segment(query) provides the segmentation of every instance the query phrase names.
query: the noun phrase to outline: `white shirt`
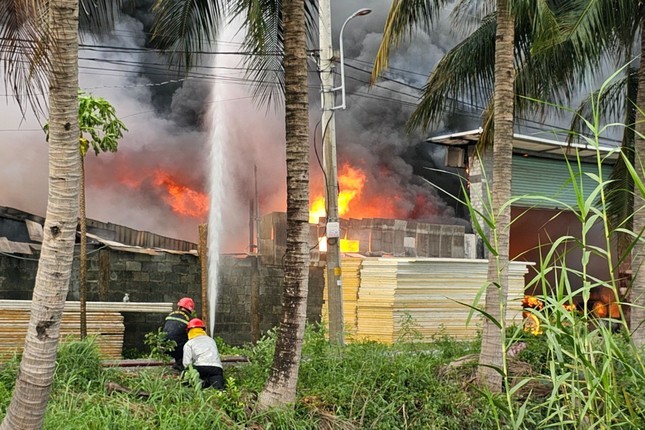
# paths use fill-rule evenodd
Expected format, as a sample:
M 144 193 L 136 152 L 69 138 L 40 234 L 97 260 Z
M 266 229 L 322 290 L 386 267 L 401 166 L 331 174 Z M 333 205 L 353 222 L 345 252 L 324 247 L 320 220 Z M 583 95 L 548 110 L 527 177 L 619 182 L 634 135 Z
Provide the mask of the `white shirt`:
M 183 363 L 184 367 L 188 367 L 191 364 L 195 366 L 213 366 L 222 368 L 221 360 L 215 340 L 206 335 L 200 335 L 190 340 L 184 345 L 183 354 Z

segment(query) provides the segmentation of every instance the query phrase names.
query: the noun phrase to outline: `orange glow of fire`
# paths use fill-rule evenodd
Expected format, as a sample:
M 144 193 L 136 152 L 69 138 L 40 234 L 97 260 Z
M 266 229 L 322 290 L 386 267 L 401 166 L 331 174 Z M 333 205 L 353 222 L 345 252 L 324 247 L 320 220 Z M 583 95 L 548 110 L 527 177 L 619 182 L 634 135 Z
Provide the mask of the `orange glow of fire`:
M 167 194 L 163 196 L 163 200 L 169 205 L 174 212 L 181 215 L 200 219 L 204 219 L 208 213 L 209 201 L 208 196 L 176 181 L 175 179 L 166 173 L 159 171 L 155 171 L 154 184 L 163 188 Z
M 340 191 L 338 197 L 338 212 L 341 217 L 350 213 L 350 205 L 353 200 L 360 196 L 365 184 L 366 176 L 362 170 L 353 167 L 348 164 L 343 164 L 339 171 L 338 180 Z M 325 198 L 323 192 L 314 198 L 310 206 L 309 223 L 318 223 L 319 218 L 326 216 Z
M 359 241 L 357 240 L 340 239 L 340 251 L 342 252 L 359 253 Z M 323 252 L 327 252 L 327 239 L 324 235 L 319 242 L 319 251 L 325 253 Z

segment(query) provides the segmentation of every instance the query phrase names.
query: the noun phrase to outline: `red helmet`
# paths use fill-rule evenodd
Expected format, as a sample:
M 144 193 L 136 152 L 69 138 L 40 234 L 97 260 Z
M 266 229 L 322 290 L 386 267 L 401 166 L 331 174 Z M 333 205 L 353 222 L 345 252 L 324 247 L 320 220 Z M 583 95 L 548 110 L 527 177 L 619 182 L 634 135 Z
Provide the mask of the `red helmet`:
M 205 329 L 205 326 L 202 320 L 198 318 L 192 318 L 187 325 L 187 331 L 188 331 L 194 328 L 200 328 Z
M 190 311 L 190 312 L 194 312 L 195 306 L 194 300 L 188 297 L 183 297 L 185 298 L 182 298 L 178 301 L 177 306 L 182 307 Z

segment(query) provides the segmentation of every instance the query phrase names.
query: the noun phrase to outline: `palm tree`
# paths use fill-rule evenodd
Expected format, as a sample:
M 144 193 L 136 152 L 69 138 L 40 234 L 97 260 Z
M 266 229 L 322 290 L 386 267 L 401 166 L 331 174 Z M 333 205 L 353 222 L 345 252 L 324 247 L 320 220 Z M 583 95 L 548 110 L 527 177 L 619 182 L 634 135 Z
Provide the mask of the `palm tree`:
M 80 336 L 83 340 L 87 335 L 87 314 L 86 310 L 87 292 L 87 231 L 86 212 L 85 157 L 91 146 L 96 156 L 103 152 L 116 152 L 118 148 L 118 141 L 123 135 L 123 131 L 128 131 L 124 124 L 116 117 L 115 109 L 111 104 L 101 97 L 95 97 L 80 90 L 79 95 L 79 126 L 80 130 L 79 149 L 81 156 L 80 192 L 79 201 L 79 218 L 80 240 L 79 265 L 80 332 Z M 49 123 L 44 128 L 47 134 L 49 129 Z
M 515 2 L 516 48 L 515 107 L 516 114 L 527 112 L 540 113 L 545 105 L 531 104 L 530 99 L 549 100 L 562 105 L 566 104 L 591 71 L 599 69 L 602 60 L 613 56 L 620 63 L 630 58 L 635 38 L 641 30 L 644 11 L 643 3 L 635 0 L 599 1 L 553 1 L 548 4 L 552 9 L 543 7 L 543 2 Z M 490 101 L 492 95 L 496 17 L 491 13 L 482 19 L 479 27 L 462 42 L 445 55 L 436 67 L 425 86 L 419 105 L 409 121 L 409 128 L 425 127 L 440 120 L 446 110 L 459 105 L 460 100 L 479 101 L 489 106 L 484 113 L 485 129 L 482 140 L 486 143 L 489 133 L 490 117 L 494 111 Z M 625 240 L 619 229 L 628 226 L 633 213 L 635 225 L 643 211 L 634 211 L 629 203 L 633 191 L 624 192 L 626 184 L 631 188 L 628 170 L 623 166 L 633 155 L 633 151 L 624 151 L 629 159 L 620 161 L 614 170 L 609 192 L 611 217 L 618 239 L 620 268 L 614 269 L 622 273 L 629 260 L 625 252 L 634 246 L 634 267 L 640 267 L 638 244 L 632 239 Z M 601 109 L 608 112 L 621 110 L 617 105 L 622 104 L 627 124 L 642 125 L 634 119 L 634 106 L 641 106 L 637 85 L 622 85 L 622 92 L 613 88 L 606 93 L 612 96 Z M 641 312 L 645 303 L 645 279 L 639 280 L 639 274 L 645 276 L 645 271 L 635 270 L 632 295 L 632 327 L 639 327 L 645 316 Z M 473 16 L 471 2 L 463 1 L 456 6 L 455 20 L 459 22 Z M 622 142 L 632 148 L 634 139 L 643 137 L 628 126 Z M 389 44 L 384 40 L 379 57 L 387 58 Z M 634 227 L 635 235 L 641 234 L 645 221 Z M 635 82 L 645 75 L 641 70 L 633 74 Z M 388 64 L 377 62 L 376 72 Z M 638 342 L 639 332 L 635 332 L 634 340 Z
M 153 31 L 153 40 L 158 47 L 171 53 L 170 62 L 176 66 L 190 68 L 194 62 L 195 53 L 201 51 L 216 35 L 219 23 L 226 9 L 243 20 L 247 33 L 244 45 L 246 51 L 256 54 L 247 57 L 248 73 L 258 84 L 255 88 L 256 99 L 263 103 L 280 103 L 284 96 L 286 123 L 287 198 L 287 251 L 284 262 L 284 290 L 282 302 L 282 314 L 275 354 L 269 379 L 259 398 L 258 406 L 262 408 L 293 403 L 295 398 L 302 344 L 305 326 L 309 268 L 308 221 L 309 190 L 308 139 L 307 60 L 306 40 L 307 30 L 312 28 L 315 2 L 290 0 L 237 0 L 231 3 L 215 0 L 204 2 L 183 2 L 175 0 L 157 0 L 154 7 L 157 15 Z
M 307 64 L 307 58 L 304 2 L 296 0 L 283 0 L 282 8 L 284 40 L 285 99 L 287 162 L 287 249 L 285 257 L 285 278 L 282 305 L 282 315 L 274 358 L 269 379 L 259 398 L 259 404 L 261 408 L 294 403 L 305 326 L 309 265 L 309 246 L 308 242 L 309 230 L 309 164 Z
M 627 252 L 631 248 L 631 265 L 633 273 L 630 295 L 632 305 L 630 312 L 630 327 L 632 331 L 632 339 L 637 346 L 645 345 L 645 273 L 642 266 L 645 256 L 645 243 L 642 237 L 645 227 L 645 205 L 643 185 L 645 153 L 645 116 L 643 110 L 645 103 L 645 4 L 639 0 L 601 0 L 578 5 L 581 13 L 572 21 L 576 23 L 569 32 L 569 38 L 574 39 L 580 52 L 601 52 L 619 62 L 630 62 L 633 46 L 640 42 L 640 59 L 637 71 L 628 71 L 623 81 L 615 86 L 623 91 L 608 92 L 607 105 L 603 106 L 604 113 L 622 110 L 627 126 L 624 131 L 623 142 L 624 151 L 614 173 L 611 194 L 611 215 L 613 227 L 617 229 L 618 243 L 619 273 L 625 271 L 629 266 L 629 256 Z M 628 227 L 631 223 L 633 239 L 625 239 L 625 235 L 618 229 Z M 625 165 L 631 166 L 635 167 L 630 171 Z M 614 107 L 622 104 L 622 109 Z M 619 98 L 622 103 L 615 103 Z
M 511 176 L 514 109 L 514 17 L 509 6 L 509 0 L 496 0 L 497 24 L 495 50 L 495 82 L 493 102 L 494 114 L 492 208 L 496 213 L 493 236 L 495 244 L 494 250 L 489 257 L 485 306 L 487 312 L 502 326 L 498 328 L 490 318 L 484 319 L 484 323 L 478 371 L 478 380 L 496 393 L 502 390 L 502 375 L 498 369 L 505 369 L 504 362 L 505 309 L 508 293 L 508 280 L 510 221 Z
M 6 72 L 7 87 L 15 89 L 15 96 L 23 109 L 30 105 L 38 113 L 44 112 L 37 95 L 49 88 L 49 190 L 44 235 L 32 299 L 30 320 L 20 367 L 12 399 L 2 423 L 0 429 L 41 429 L 53 380 L 60 329 L 60 323 L 71 274 L 79 206 L 80 170 L 78 107 L 78 46 L 79 0 L 51 0 L 47 3 L 22 0 L 0 1 L 0 57 Z M 90 2 L 83 10 L 92 13 L 85 20 L 92 25 L 109 22 L 118 2 Z
M 80 157 L 78 149 L 78 0 L 50 0 L 48 10 L 34 5 L 30 11 L 27 4 L 16 4 L 21 15 L 35 19 L 47 13 L 47 41 L 46 50 L 51 61 L 49 103 L 49 189 L 47 210 L 42 247 L 32 301 L 31 314 L 23 355 L 12 399 L 0 429 L 36 429 L 41 428 L 53 379 L 60 328 L 60 323 L 71 272 L 78 214 L 80 169 Z
M 506 303 L 508 287 L 508 261 L 510 214 L 510 207 L 507 203 L 511 196 L 510 177 L 511 172 L 514 104 L 514 40 L 515 20 L 508 0 L 496 0 L 496 32 L 494 54 L 494 84 L 493 106 L 494 110 L 492 207 L 495 212 L 494 227 L 489 241 L 494 243 L 489 260 L 485 310 L 495 321 L 485 319 L 478 375 L 480 381 L 493 391 L 498 392 L 502 390 L 502 378 L 499 370 L 503 368 L 504 352 L 503 341 Z M 375 75 L 386 67 L 390 44 L 398 42 L 401 36 L 417 25 L 428 27 L 437 16 L 439 7 L 444 6 L 446 2 L 438 1 L 430 2 L 415 2 L 395 1 L 392 5 L 387 21 L 383 39 L 375 65 Z

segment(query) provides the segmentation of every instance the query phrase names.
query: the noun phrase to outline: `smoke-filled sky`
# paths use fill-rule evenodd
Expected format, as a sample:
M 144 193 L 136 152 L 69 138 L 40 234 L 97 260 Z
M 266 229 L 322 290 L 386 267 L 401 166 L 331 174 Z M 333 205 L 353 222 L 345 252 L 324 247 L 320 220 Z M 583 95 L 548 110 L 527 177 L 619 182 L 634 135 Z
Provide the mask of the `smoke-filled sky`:
M 206 55 L 201 67 L 194 70 L 188 79 L 175 82 L 179 77 L 168 70 L 161 55 L 143 51 L 151 19 L 148 8 L 150 1 L 141 0 L 137 10 L 121 18 L 113 35 L 99 39 L 83 39 L 86 46 L 80 53 L 81 88 L 112 103 L 129 130 L 121 141 L 117 154 L 87 155 L 87 217 L 191 241 L 197 241 L 197 225 L 206 221 L 205 207 L 199 196 L 208 193 L 211 145 L 223 144 L 225 177 L 221 188 L 224 201 L 220 213 L 224 230 L 223 251 L 244 251 L 248 236 L 248 205 L 254 193 L 253 169 L 257 166 L 261 212 L 283 211 L 286 205 L 285 192 L 284 129 L 282 112 L 258 107 L 249 96 L 250 85 L 243 81 L 239 57 L 230 55 Z M 353 20 L 347 27 L 344 36 L 348 94 L 347 109 L 336 113 L 338 156 L 339 167 L 346 163 L 362 170 L 366 180 L 363 194 L 350 215 L 411 218 L 448 222 L 464 222 L 455 218 L 454 203 L 446 202 L 434 188 L 414 173 L 427 172 L 423 167 L 441 167 L 442 155 L 440 151 L 422 142 L 425 134 L 407 135 L 404 126 L 428 74 L 444 53 L 458 42 L 458 36 L 451 33 L 449 19 L 441 19 L 430 34 L 417 34 L 412 42 L 395 50 L 388 76 L 404 83 L 382 80 L 377 87 L 368 88 L 369 72 L 381 38 L 384 22 L 391 2 L 387 0 L 332 0 L 334 46 L 338 46 L 338 32 L 344 19 L 361 7 L 373 8 L 373 14 Z M 23 119 L 8 90 L 2 86 L 0 93 L 7 95 L 0 105 L 0 159 L 4 162 L 0 174 L 0 204 L 44 215 L 47 201 L 47 147 L 38 121 L 30 113 Z M 311 141 L 320 148 L 320 128 L 314 131 L 320 115 L 319 79 L 311 72 Z M 469 129 L 478 125 L 476 116 L 452 116 L 444 127 L 453 131 Z M 234 51 L 240 46 L 228 30 L 213 51 Z M 312 155 L 312 188 L 314 193 L 323 188 L 320 168 Z M 173 191 L 189 197 L 187 207 L 172 209 L 168 199 Z M 429 177 L 441 187 L 450 182 L 438 172 Z M 379 204 L 387 213 L 359 211 Z M 211 131 L 213 122 L 221 129 L 213 138 Z M 215 105 L 221 109 L 215 118 L 210 111 Z

